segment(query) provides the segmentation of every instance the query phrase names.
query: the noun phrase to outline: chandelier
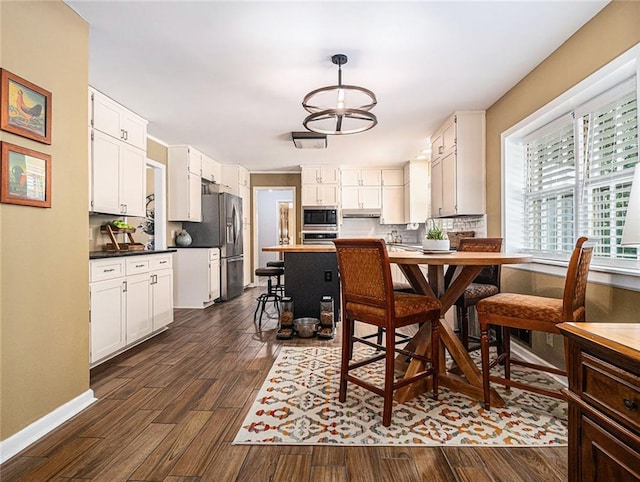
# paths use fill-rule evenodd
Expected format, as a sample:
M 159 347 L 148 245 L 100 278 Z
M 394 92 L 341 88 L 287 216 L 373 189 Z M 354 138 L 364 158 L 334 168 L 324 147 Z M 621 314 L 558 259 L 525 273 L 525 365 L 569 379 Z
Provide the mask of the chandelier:
M 302 105 L 310 114 L 303 122 L 304 127 L 310 131 L 322 134 L 333 135 L 343 135 L 363 132 L 372 128 L 377 124 L 377 117 L 369 111 L 378 103 L 375 94 L 368 89 L 362 87 L 342 84 L 342 65 L 346 64 L 348 60 L 347 56 L 343 54 L 336 54 L 331 57 L 333 64 L 338 65 L 338 84 L 317 89 L 310 92 L 304 97 Z

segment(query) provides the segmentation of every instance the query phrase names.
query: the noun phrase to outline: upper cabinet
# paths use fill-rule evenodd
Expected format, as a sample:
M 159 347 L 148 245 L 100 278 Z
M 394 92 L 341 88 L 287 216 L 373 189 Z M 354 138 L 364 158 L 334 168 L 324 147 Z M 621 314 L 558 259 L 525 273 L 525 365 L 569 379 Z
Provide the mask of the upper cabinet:
M 202 164 L 202 154 L 191 146 L 183 145 L 168 146 L 168 221 L 188 221 L 201 222 Z
M 405 222 L 404 203 L 404 174 L 403 169 L 382 169 L 381 174 L 382 188 L 381 186 L 382 198 L 382 208 L 380 220 L 380 224 L 401 224 Z
M 135 147 L 146 151 L 146 141 L 147 121 L 98 91 L 94 89 L 90 88 L 92 120 L 91 124 L 93 128 Z
M 234 165 L 222 165 L 222 184 L 228 187 L 228 192 L 242 197 L 246 196 L 247 191 L 250 190 L 250 174 L 248 170 L 242 166 L 236 164 Z
M 145 173 L 146 161 L 146 121 L 96 90 L 89 88 L 90 135 L 90 164 L 89 168 L 90 178 L 90 211 L 108 214 L 136 216 L 145 217 L 146 177 Z
M 427 162 L 411 161 L 404 165 L 404 222 L 409 223 L 423 223 L 430 215 L 430 193 L 429 172 Z
M 382 173 L 381 169 L 359 169 L 343 168 L 341 171 L 342 186 L 380 186 L 382 183 L 381 173 Z
M 218 183 L 222 183 L 222 167 L 218 162 L 203 154 L 201 156 L 201 178 L 207 181 Z
M 337 166 L 326 165 L 328 166 L 301 166 L 301 182 L 302 180 L 301 198 L 303 206 L 336 206 L 340 203 L 339 192 L 340 168 Z
M 457 111 L 437 131 L 433 137 L 432 148 L 431 191 L 431 217 L 443 217 L 465 215 L 480 215 L 485 213 L 485 111 Z

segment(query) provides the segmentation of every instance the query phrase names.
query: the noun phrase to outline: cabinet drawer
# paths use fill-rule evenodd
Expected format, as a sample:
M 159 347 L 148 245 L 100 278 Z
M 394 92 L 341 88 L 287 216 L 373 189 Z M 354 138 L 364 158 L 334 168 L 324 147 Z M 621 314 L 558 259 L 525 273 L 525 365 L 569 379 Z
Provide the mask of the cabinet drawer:
M 127 259 L 126 266 L 126 274 L 129 275 L 143 273 L 147 273 L 150 269 L 150 257 L 145 256 L 143 257 L 139 256 L 135 256 L 130 259 Z
M 116 260 L 112 259 L 107 260 L 91 261 L 90 264 L 90 282 L 102 281 L 121 277 L 125 275 L 125 264 L 123 259 Z
M 581 372 L 582 380 L 581 384 L 583 397 L 592 404 L 603 410 L 614 419 L 636 432 L 640 432 L 640 377 L 591 356 L 583 352 L 581 359 Z
M 152 270 L 172 268 L 172 261 L 173 257 L 170 253 L 166 255 L 157 255 L 151 256 L 150 261 L 150 266 Z

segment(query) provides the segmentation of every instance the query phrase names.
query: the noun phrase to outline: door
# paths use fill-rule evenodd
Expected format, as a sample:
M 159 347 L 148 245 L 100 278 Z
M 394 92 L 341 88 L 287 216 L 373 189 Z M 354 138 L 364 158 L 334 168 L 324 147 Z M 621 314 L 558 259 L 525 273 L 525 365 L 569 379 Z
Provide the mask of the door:
M 221 245 L 221 257 L 225 258 L 242 255 L 243 251 L 242 220 L 242 201 L 240 197 L 228 194 L 223 194 L 222 203 L 222 208 L 224 211 L 224 221 L 225 237 L 224 241 Z
M 91 363 L 95 362 L 125 346 L 126 342 L 125 327 L 125 311 L 124 282 L 123 278 L 90 284 L 90 315 Z

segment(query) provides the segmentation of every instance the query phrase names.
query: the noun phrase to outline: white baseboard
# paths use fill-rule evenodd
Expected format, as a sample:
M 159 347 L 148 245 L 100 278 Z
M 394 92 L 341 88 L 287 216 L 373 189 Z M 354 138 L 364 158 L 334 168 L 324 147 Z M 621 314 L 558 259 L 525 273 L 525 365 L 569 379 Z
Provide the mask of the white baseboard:
M 517 355 L 519 359 L 526 362 L 539 364 L 545 366 L 552 368 L 558 368 L 547 361 L 541 358 L 517 343 L 511 342 L 511 351 Z M 544 373 L 549 376 L 565 387 L 568 387 L 568 383 L 567 378 L 562 376 L 551 373 Z
M 63 423 L 71 418 L 96 401 L 93 390 L 90 389 L 54 410 L 31 424 L 19 432 L 8 438 L 0 442 L 0 465 Z

